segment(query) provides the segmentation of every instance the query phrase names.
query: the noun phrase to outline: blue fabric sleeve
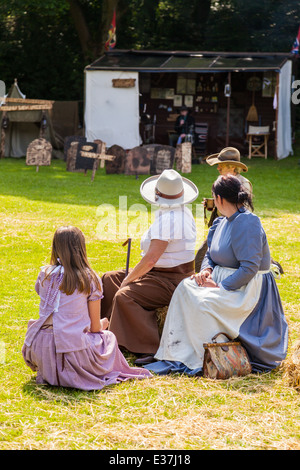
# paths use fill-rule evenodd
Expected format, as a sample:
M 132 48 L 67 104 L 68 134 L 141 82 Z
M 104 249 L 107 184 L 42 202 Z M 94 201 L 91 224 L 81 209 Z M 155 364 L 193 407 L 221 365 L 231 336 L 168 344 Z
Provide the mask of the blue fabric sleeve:
M 214 269 L 215 265 L 210 256 L 210 248 L 213 237 L 214 234 L 217 227 L 221 221 L 222 221 L 223 217 L 219 217 L 214 220 L 214 221 L 208 232 L 207 239 L 207 244 L 208 248 L 201 265 L 201 271 L 208 268 Z
M 245 213 L 238 217 L 234 220 L 231 235 L 233 251 L 240 265 L 236 271 L 221 282 L 221 285 L 227 290 L 236 290 L 249 283 L 252 278 L 256 275 L 259 269 L 263 255 L 263 246 L 264 232 L 259 218 L 253 214 Z

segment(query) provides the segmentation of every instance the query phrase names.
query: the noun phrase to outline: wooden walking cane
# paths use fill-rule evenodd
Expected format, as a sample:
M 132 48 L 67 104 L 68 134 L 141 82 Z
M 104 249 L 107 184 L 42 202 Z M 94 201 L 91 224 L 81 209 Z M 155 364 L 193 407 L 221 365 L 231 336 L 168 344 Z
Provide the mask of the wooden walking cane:
M 124 246 L 128 245 L 127 251 L 127 255 L 126 266 L 125 276 L 127 276 L 129 271 L 130 252 L 131 248 L 131 238 L 129 238 L 121 245 Z

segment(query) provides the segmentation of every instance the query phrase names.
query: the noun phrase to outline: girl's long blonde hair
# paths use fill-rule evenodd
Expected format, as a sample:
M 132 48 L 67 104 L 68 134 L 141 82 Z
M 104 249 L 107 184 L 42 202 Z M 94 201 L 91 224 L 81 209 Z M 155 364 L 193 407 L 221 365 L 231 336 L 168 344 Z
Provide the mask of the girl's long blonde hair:
M 98 289 L 101 290 L 101 286 L 98 277 L 89 264 L 86 251 L 85 239 L 81 230 L 76 227 L 70 226 L 64 226 L 57 229 L 53 238 L 50 265 L 46 272 L 45 280 L 50 277 L 53 270 L 57 266 L 62 265 L 64 269 L 64 273 L 62 282 L 59 289 L 66 294 L 71 295 L 76 289 L 89 295 L 91 291 L 91 282 L 93 281 Z

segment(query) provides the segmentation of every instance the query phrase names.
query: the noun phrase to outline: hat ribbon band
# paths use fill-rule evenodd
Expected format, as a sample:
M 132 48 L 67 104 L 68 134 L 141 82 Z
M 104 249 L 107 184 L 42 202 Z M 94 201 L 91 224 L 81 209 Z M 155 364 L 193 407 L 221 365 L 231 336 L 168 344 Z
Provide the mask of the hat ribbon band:
M 156 189 L 155 190 L 156 196 L 161 197 L 165 199 L 176 199 L 181 197 L 184 193 L 184 189 L 179 193 L 175 195 L 169 195 L 162 193 Z

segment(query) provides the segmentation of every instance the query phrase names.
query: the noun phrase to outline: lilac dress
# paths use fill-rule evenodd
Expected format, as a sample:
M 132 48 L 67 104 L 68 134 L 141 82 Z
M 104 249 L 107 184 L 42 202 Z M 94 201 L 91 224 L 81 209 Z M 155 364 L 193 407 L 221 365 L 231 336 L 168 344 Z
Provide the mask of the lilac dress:
M 37 372 L 36 383 L 75 388 L 85 390 L 99 390 L 108 385 L 135 378 L 142 379 L 153 376 L 150 372 L 144 369 L 130 366 L 119 349 L 115 335 L 111 332 L 106 330 L 95 333 L 89 332 L 90 324 L 88 309 L 88 302 L 101 299 L 104 295 L 92 284 L 91 294 L 87 295 L 76 290 L 71 295 L 67 295 L 58 289 L 63 275 L 63 269 L 60 265 L 52 272 L 51 277 L 42 284 L 45 274 L 45 267 L 40 272 L 34 288 L 40 297 L 39 319 L 29 321 L 22 352 L 25 362 L 32 370 Z

